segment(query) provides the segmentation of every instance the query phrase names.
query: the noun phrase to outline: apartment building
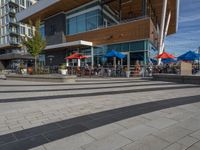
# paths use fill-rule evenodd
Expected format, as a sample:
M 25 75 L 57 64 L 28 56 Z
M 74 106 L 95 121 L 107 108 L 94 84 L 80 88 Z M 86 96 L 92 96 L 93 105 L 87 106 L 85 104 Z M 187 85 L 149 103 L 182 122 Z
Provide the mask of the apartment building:
M 37 1 L 35 0 L 0 0 L 0 69 L 14 69 L 15 67 L 21 63 L 26 63 L 33 58 L 31 56 L 27 54 L 26 50 L 22 47 L 21 42 L 21 37 L 26 36 L 24 35 L 31 36 L 32 32 L 32 29 L 28 25 L 23 23 L 17 22 L 16 17 L 16 13 L 17 13 L 23 10 L 32 5 Z

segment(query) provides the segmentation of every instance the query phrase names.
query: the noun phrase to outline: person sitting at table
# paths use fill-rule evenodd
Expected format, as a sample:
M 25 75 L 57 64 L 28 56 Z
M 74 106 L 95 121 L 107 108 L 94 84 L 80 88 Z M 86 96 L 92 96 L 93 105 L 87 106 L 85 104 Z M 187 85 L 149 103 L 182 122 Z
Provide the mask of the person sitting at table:
M 136 61 L 135 71 L 138 75 L 139 73 L 141 70 L 141 69 L 140 65 L 138 61 Z

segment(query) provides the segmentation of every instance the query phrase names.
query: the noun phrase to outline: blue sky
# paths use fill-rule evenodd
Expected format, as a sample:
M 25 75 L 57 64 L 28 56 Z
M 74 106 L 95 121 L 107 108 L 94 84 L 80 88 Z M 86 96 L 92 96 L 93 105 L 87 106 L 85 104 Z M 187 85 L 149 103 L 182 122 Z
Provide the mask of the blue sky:
M 171 35 L 167 37 L 165 42 L 166 46 L 166 51 L 171 53 L 177 56 L 189 50 L 196 50 L 199 46 L 200 48 L 200 0 L 180 0 L 180 6 L 179 23 L 178 32 L 175 34 Z

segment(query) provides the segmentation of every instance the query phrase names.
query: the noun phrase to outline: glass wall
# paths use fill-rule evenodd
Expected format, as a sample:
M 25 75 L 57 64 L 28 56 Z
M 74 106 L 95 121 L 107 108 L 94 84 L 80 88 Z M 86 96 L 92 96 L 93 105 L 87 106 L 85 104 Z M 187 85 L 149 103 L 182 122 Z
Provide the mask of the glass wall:
M 107 48 L 109 50 L 115 50 L 121 52 L 132 52 L 144 50 L 146 50 L 149 48 L 145 45 L 146 43 L 146 41 L 137 41 L 133 42 L 123 43 L 108 45 Z
M 96 10 L 83 14 L 67 19 L 67 34 L 70 34 L 68 35 L 84 32 L 98 28 L 98 27 L 102 25 L 100 23 L 101 15 L 99 10 Z
M 148 40 L 142 40 L 144 41 L 139 41 L 123 43 L 108 45 L 101 46 L 99 47 L 95 47 L 94 50 L 94 64 L 97 65 L 97 64 L 106 65 L 107 62 L 108 64 L 109 59 L 105 57 L 105 55 L 108 51 L 115 50 L 121 52 L 125 52 L 130 54 L 130 65 L 132 66 L 136 64 L 136 61 L 139 61 L 140 64 L 143 65 L 148 63 L 149 55 L 151 44 Z M 88 49 L 80 49 L 79 52 L 85 55 L 91 55 L 91 50 L 90 48 Z M 126 64 L 126 57 L 124 60 L 125 63 L 123 64 Z
M 66 34 L 70 35 L 88 31 L 103 27 L 105 27 L 116 24 L 119 22 L 117 18 L 111 14 L 112 10 L 106 10 L 109 8 L 102 10 L 100 4 L 97 2 L 94 3 L 89 5 L 82 8 L 79 8 L 73 11 L 66 14 L 66 26 L 67 24 L 66 31 L 67 31 Z
M 40 32 L 42 36 L 43 39 L 45 39 L 45 27 L 43 23 L 41 26 L 40 24 Z

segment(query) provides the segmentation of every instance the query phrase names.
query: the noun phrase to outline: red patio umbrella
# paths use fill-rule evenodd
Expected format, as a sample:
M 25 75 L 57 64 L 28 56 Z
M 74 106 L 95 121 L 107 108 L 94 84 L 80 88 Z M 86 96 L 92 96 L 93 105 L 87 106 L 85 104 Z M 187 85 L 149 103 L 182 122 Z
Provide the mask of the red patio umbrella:
M 79 53 L 75 53 L 71 55 L 66 57 L 65 59 L 79 59 L 79 58 L 81 55 Z
M 78 67 L 80 67 L 81 63 L 81 59 L 85 59 L 89 57 L 87 56 L 85 56 L 78 53 L 75 53 L 65 58 L 66 60 L 67 58 L 67 63 L 66 61 L 68 67 L 68 60 L 71 59 L 78 59 Z
M 75 53 L 67 57 L 65 58 L 67 59 L 81 59 L 90 58 L 87 56 L 85 56 L 78 53 Z
M 79 59 L 85 59 L 90 57 L 86 56 L 82 55 L 84 56 L 79 56 Z
M 163 59 L 172 58 L 172 59 L 176 57 L 174 56 L 173 55 L 166 52 L 164 52 L 161 54 L 156 56 L 156 58 L 162 58 Z

